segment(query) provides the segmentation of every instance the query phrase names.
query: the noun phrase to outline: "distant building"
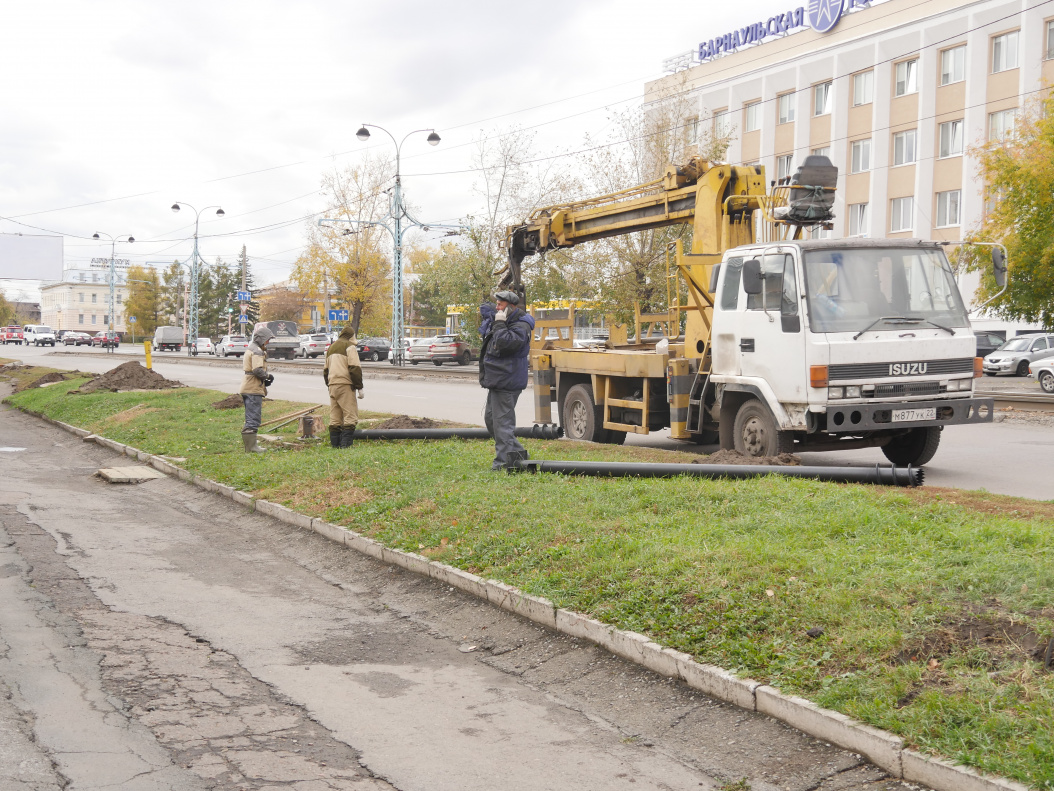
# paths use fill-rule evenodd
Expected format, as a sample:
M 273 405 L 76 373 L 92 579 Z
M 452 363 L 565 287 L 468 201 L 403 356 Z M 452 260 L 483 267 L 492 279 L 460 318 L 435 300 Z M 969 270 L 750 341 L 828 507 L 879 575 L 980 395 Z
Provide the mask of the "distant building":
M 56 330 L 75 330 L 89 332 L 103 331 L 109 328 L 109 294 L 108 272 L 95 270 L 65 270 L 62 281 L 41 286 L 41 302 L 37 312 L 38 321 Z M 115 300 L 116 304 L 114 330 L 124 333 L 127 329 L 124 320 L 123 304 L 127 293 L 126 274 L 117 269 L 115 284 Z
M 41 303 L 18 301 L 12 301 L 8 303 L 14 307 L 18 316 L 25 319 L 24 324 L 41 323 Z

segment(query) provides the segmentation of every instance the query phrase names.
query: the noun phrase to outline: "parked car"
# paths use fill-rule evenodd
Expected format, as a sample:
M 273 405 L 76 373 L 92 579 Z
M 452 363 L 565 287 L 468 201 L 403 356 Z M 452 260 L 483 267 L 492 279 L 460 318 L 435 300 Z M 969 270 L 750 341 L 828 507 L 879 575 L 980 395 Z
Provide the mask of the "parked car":
M 366 338 L 357 342 L 357 348 L 360 360 L 378 361 L 382 359 L 387 359 L 391 344 L 387 339 L 377 338 Z
M 409 339 L 409 344 L 407 348 L 404 352 L 404 360 L 416 365 L 422 361 L 427 361 L 429 349 L 435 338 L 433 337 L 415 338 Z
M 49 345 L 53 347 L 56 345 L 56 339 L 54 331 L 49 327 L 45 325 L 26 325 L 23 332 L 24 341 L 26 345 L 32 344 L 36 346 Z
M 118 348 L 121 341 L 120 334 L 115 331 L 104 331 L 98 333 L 90 339 L 92 347 L 111 348 Z
M 977 340 L 977 351 L 976 356 L 984 358 L 1000 347 L 1006 342 L 1003 337 L 994 333 L 979 331 L 975 331 L 975 336 Z
M 22 344 L 24 336 L 22 326 L 8 326 L 0 329 L 0 338 L 5 346 L 9 343 Z
M 442 335 L 433 338 L 428 351 L 428 357 L 436 366 L 440 366 L 445 362 L 456 362 L 460 365 L 467 365 L 474 359 L 478 359 L 479 348 L 474 349 L 462 338 L 457 335 Z
M 92 346 L 92 337 L 87 333 L 76 331 L 68 331 L 63 336 L 62 340 L 64 345 L 68 346 L 70 345 L 79 346 L 83 345 Z
M 207 353 L 208 354 L 214 354 L 214 349 L 213 344 L 210 338 L 202 337 L 196 340 L 194 351 L 199 354 Z
M 1033 377 L 1040 385 L 1044 392 L 1054 394 L 1054 356 L 1030 363 L 1030 372 Z
M 243 356 L 248 346 L 248 342 L 245 336 L 241 335 L 225 335 L 221 339 L 214 347 L 212 354 L 226 358 L 231 355 Z
M 306 359 L 309 358 L 315 358 L 324 355 L 330 345 L 329 336 L 324 333 L 300 335 L 300 346 L 296 356 Z
M 1029 370 L 1029 363 L 1054 356 L 1054 335 L 1031 334 L 1018 336 L 1009 340 L 985 358 L 983 362 L 983 372 L 989 376 L 1004 374 L 1026 376 Z

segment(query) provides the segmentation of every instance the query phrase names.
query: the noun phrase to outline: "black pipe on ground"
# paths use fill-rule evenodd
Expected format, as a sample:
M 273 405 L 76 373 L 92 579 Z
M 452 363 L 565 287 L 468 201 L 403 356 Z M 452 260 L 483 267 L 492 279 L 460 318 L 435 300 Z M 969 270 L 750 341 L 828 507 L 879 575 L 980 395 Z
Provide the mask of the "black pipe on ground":
M 776 466 L 760 465 L 676 464 L 526 460 L 519 463 L 520 469 L 531 473 L 546 472 L 603 477 L 673 477 L 684 475 L 705 478 L 724 478 L 743 479 L 771 475 L 807 478 L 830 482 L 875 484 L 906 487 L 917 487 L 923 484 L 924 472 L 922 468 L 889 466 L 859 467 Z
M 421 428 L 417 429 L 372 429 L 356 430 L 354 438 L 366 440 L 377 439 L 397 440 L 418 439 L 438 440 L 454 438 L 467 439 L 491 439 L 491 433 L 485 428 Z M 516 427 L 514 432 L 516 437 L 540 439 L 559 439 L 563 434 L 563 429 L 556 424 L 537 424 L 529 427 Z

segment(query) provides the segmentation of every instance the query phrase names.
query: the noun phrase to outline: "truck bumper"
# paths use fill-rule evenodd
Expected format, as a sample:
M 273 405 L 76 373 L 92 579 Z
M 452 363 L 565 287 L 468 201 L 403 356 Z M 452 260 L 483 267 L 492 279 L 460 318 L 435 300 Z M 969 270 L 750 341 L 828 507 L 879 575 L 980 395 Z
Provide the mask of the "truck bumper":
M 826 432 L 832 434 L 853 433 L 863 431 L 992 422 L 994 415 L 994 398 L 970 398 L 965 399 L 899 402 L 867 403 L 828 405 L 826 409 Z M 906 410 L 916 411 L 934 409 L 934 419 L 894 419 L 894 413 Z

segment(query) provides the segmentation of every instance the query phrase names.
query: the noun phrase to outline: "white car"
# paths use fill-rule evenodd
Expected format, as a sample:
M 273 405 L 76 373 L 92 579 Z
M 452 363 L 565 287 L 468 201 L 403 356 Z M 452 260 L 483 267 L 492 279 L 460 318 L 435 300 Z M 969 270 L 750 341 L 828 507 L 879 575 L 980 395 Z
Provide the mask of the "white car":
M 315 358 L 324 355 L 330 344 L 329 336 L 324 333 L 300 335 L 300 346 L 295 355 L 304 359 L 311 358 Z
M 1054 394 L 1054 357 L 1049 357 L 1031 363 L 1029 371 L 1032 376 L 1040 385 L 1044 392 Z
M 245 336 L 241 335 L 225 335 L 221 339 L 215 346 L 212 353 L 217 356 L 226 357 L 230 355 L 242 356 L 247 349 L 248 342 Z
M 200 354 L 202 353 L 213 354 L 213 345 L 210 338 L 198 338 L 195 344 L 195 351 Z

